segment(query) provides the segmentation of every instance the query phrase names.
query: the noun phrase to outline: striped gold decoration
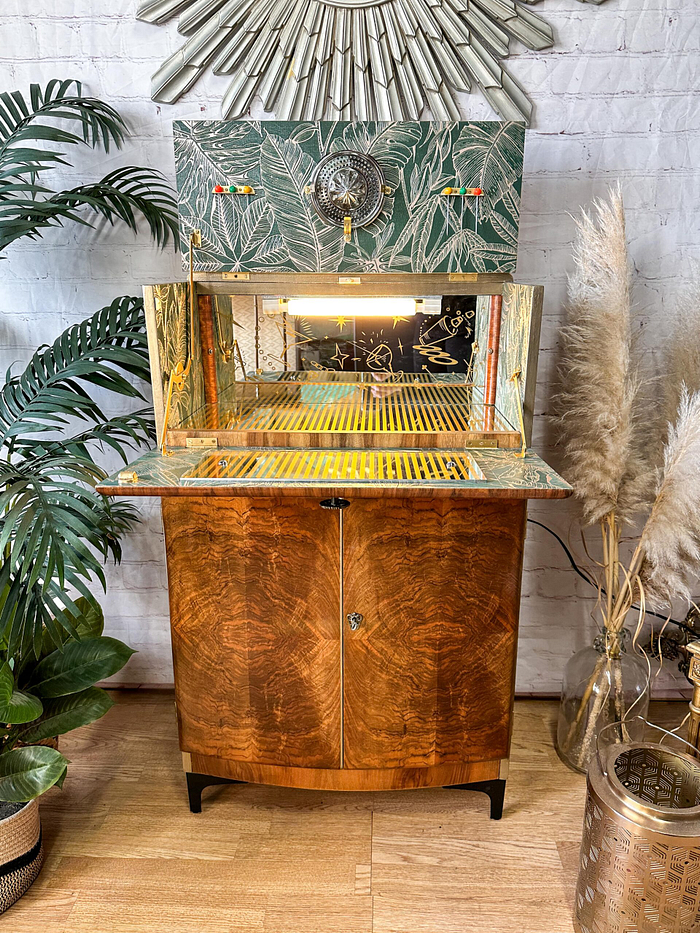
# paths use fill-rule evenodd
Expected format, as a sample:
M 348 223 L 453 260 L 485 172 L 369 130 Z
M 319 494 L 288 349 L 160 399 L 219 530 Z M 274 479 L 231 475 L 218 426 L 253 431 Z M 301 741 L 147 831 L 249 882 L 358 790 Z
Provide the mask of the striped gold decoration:
M 486 430 L 486 410 L 480 390 L 470 384 L 440 383 L 413 377 L 382 382 L 345 382 L 335 381 L 313 382 L 281 381 L 273 383 L 248 382 L 235 384 L 220 392 L 217 410 L 204 406 L 187 417 L 179 424 L 180 429 L 215 429 L 258 432 L 319 433 L 351 433 L 355 434 L 390 433 L 426 434 L 439 433 L 472 433 Z M 518 434 L 517 430 L 496 410 L 489 431 Z
M 444 482 L 483 480 L 483 474 L 469 453 L 461 451 L 431 450 L 340 450 L 254 449 L 245 450 L 222 450 L 204 455 L 193 469 L 184 473 L 181 479 L 183 485 L 227 483 L 233 480 L 244 480 L 251 483 L 307 482 L 370 483 L 389 481 L 394 485 L 419 480 L 437 483 Z

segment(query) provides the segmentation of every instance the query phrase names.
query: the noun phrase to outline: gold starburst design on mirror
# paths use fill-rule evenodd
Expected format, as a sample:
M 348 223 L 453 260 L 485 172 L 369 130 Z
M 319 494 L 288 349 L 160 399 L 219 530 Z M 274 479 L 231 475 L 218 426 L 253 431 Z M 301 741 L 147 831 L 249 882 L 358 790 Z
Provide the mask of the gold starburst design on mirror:
M 246 113 L 256 93 L 261 97 L 264 109 L 282 120 L 417 120 L 427 109 L 436 121 L 461 119 L 456 96 L 477 87 L 502 119 L 529 122 L 533 107 L 524 90 L 501 65 L 513 38 L 535 51 L 554 45 L 552 27 L 524 5 L 538 0 L 301 0 L 141 0 L 137 15 L 143 21 L 160 24 L 178 14 L 178 31 L 188 38 L 182 47 L 164 62 L 152 78 L 152 99 L 172 104 L 193 85 L 207 66 L 217 74 L 233 76 L 222 102 L 223 119 L 238 119 Z M 597 4 L 603 0 L 580 0 Z

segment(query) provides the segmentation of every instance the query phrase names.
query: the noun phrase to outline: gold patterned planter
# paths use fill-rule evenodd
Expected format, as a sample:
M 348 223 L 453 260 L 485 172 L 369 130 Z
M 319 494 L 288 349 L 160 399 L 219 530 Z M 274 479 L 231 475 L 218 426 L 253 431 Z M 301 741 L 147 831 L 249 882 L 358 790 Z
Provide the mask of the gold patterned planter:
M 43 864 L 43 851 L 38 803 L 33 799 L 12 815 L 0 821 L 0 914 L 12 906 L 29 888 L 37 877 Z
M 588 790 L 575 909 L 576 928 L 582 933 L 691 933 L 700 930 L 700 761 L 660 744 L 636 743 L 614 745 L 592 759 L 588 777 Z

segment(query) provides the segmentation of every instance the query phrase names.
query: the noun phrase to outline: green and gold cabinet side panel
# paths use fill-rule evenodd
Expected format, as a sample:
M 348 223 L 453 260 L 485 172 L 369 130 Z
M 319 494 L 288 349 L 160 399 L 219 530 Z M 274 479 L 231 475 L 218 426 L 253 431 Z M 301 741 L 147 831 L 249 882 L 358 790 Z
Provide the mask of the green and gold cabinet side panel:
M 516 262 L 525 125 L 512 122 L 386 122 L 175 121 L 174 138 L 183 258 L 186 262 L 191 230 L 201 230 L 202 247 L 195 252 L 195 270 L 204 272 L 378 273 L 387 272 L 426 273 L 512 273 Z M 380 213 L 367 225 L 354 228 L 346 242 L 343 227 L 334 225 L 317 213 L 309 188 L 317 165 L 326 157 L 346 150 L 370 156 L 381 168 L 386 185 Z M 441 193 L 447 188 L 482 189 L 482 196 L 448 196 Z M 215 188 L 235 185 L 251 190 L 245 194 L 215 193 Z
M 187 362 L 189 333 L 188 325 L 189 287 L 187 283 L 171 283 L 159 285 L 143 286 L 144 302 L 150 360 L 153 400 L 158 438 L 161 435 L 170 375 L 180 361 L 185 366 Z M 194 356 L 181 390 L 173 392 L 168 422 L 168 428 L 177 427 L 188 414 L 201 408 L 205 404 L 204 383 L 199 328 L 195 326 L 193 337 Z
M 516 392 L 520 391 L 524 417 L 526 440 L 530 443 L 533 418 L 537 375 L 537 365 L 544 287 L 506 283 L 502 287 L 503 298 L 499 346 L 498 375 L 496 394 L 496 407 L 514 427 L 519 426 L 519 408 Z M 488 342 L 489 310 L 490 296 L 478 296 L 476 309 L 473 378 L 476 385 L 483 386 L 486 380 L 486 358 Z M 519 379 L 513 378 L 517 372 Z

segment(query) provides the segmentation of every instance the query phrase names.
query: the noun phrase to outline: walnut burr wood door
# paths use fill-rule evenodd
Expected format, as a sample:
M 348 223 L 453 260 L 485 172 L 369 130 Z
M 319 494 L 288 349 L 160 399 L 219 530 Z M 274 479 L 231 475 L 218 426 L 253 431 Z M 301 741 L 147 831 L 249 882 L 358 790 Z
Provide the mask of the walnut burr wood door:
M 344 513 L 344 613 L 358 613 L 364 618 L 354 632 L 346 622 L 344 641 L 345 673 L 344 710 L 345 766 L 349 768 L 381 768 L 427 766 L 459 761 L 481 761 L 508 757 L 509 748 L 525 514 L 523 502 L 487 500 L 356 499 Z
M 337 512 L 324 510 L 311 500 L 236 498 L 191 498 L 163 500 L 176 690 L 181 748 L 191 753 L 269 765 L 332 768 L 340 765 L 339 525 Z

